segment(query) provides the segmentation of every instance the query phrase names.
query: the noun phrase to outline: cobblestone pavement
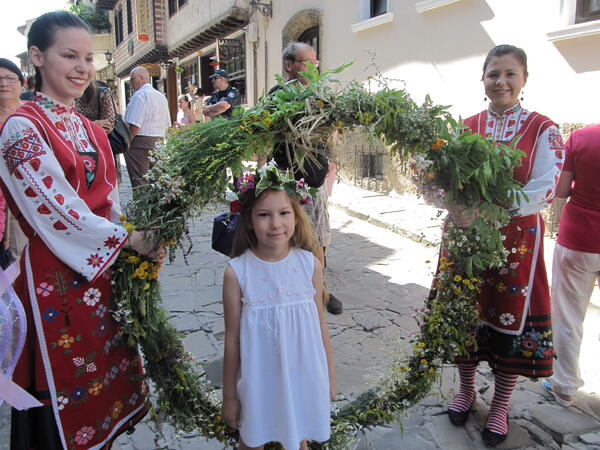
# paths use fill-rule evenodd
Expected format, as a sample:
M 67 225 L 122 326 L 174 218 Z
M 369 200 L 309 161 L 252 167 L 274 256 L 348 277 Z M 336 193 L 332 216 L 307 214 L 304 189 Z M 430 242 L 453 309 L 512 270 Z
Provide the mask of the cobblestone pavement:
M 339 391 L 348 402 L 365 389 L 370 374 L 381 371 L 391 352 L 407 347 L 407 334 L 417 326 L 410 317 L 410 306 L 421 304 L 427 294 L 438 249 L 414 241 L 426 236 L 424 240 L 434 242 L 437 238 L 435 212 L 425 207 L 413 198 L 391 199 L 371 193 L 346 190 L 341 185 L 332 201 L 344 208 L 330 207 L 334 241 L 328 251 L 328 267 L 326 277 L 330 291 L 344 301 L 345 311 L 340 316 L 327 315 L 332 337 Z M 221 278 L 227 259 L 209 248 L 212 218 L 223 209 L 217 207 L 190 224 L 193 247 L 186 265 L 180 257 L 160 273 L 164 299 L 174 325 L 183 333 L 186 346 L 203 364 L 211 381 L 220 383 L 224 331 L 221 302 Z M 521 380 L 511 400 L 511 434 L 501 448 L 600 449 L 600 370 L 597 363 L 600 314 L 598 309 L 591 308 L 586 323 L 586 338 L 582 351 L 582 367 L 587 386 L 578 393 L 574 407 L 565 409 L 552 404 L 539 383 Z M 484 449 L 480 436 L 493 391 L 493 376 L 483 363 L 477 377 L 478 398 L 472 416 L 464 428 L 452 426 L 445 415 L 445 406 L 457 385 L 456 372 L 451 366 L 444 370 L 439 384 L 430 397 L 408 411 L 402 419 L 403 429 L 398 423 L 376 428 L 360 437 L 358 449 Z M 176 436 L 169 427 L 155 429 L 147 423 L 141 423 L 133 434 L 120 436 L 112 449 L 141 450 L 164 448 L 175 449 L 222 449 L 222 445 L 197 436 Z M 4 442 L 7 418 L 0 414 L 0 443 Z M 381 222 L 392 217 L 394 223 L 408 223 L 403 237 L 397 225 Z

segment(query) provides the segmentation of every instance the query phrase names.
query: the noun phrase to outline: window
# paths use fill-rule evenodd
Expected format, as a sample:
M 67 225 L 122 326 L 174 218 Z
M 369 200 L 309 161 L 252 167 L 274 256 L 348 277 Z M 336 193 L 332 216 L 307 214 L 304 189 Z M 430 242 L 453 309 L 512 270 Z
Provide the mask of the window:
M 177 11 L 177 0 L 168 0 L 168 12 L 169 16 L 170 16 L 174 15 Z
M 370 0 L 370 18 L 372 18 L 386 13 L 387 11 L 387 0 Z
M 123 12 L 121 7 L 115 12 L 114 17 L 115 39 L 115 43 L 117 47 L 123 40 Z
M 360 173 L 360 177 L 365 178 L 370 178 L 379 179 L 383 178 L 383 165 L 384 161 L 383 157 L 383 153 L 370 153 L 361 155 Z
M 168 9 L 169 17 L 170 17 L 176 13 L 177 13 L 180 8 L 187 3 L 188 0 L 168 0 Z
M 314 48 L 317 54 L 317 59 L 319 59 L 320 52 L 319 43 L 319 26 L 314 26 L 309 28 L 302 33 L 297 40 L 297 41 L 306 43 L 310 45 L 310 46 Z
M 220 68 L 228 71 L 230 75 L 230 85 L 235 86 L 240 92 L 244 103 L 246 96 L 246 55 L 245 36 L 241 35 L 240 37 L 232 39 L 219 39 L 219 49 L 221 66 Z
M 189 85 L 193 83 L 198 84 L 198 66 L 197 59 L 195 59 L 190 63 L 180 65 L 185 70 L 181 74 L 180 82 L 181 80 L 180 89 L 181 93 L 186 93 Z
M 577 0 L 576 11 L 575 23 L 579 23 L 591 21 L 596 20 L 600 20 L 600 0 Z
M 131 0 L 127 0 L 126 4 L 127 16 L 127 34 L 131 34 L 133 31 L 133 20 L 132 5 Z

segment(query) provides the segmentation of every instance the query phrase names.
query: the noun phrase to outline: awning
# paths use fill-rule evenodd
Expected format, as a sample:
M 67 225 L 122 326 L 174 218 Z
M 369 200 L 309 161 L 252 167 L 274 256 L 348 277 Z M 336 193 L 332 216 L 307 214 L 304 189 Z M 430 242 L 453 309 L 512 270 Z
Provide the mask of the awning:
M 204 25 L 185 39 L 171 46 L 169 53 L 170 57 L 183 57 L 213 43 L 218 39 L 223 38 L 247 25 L 249 18 L 247 9 L 232 7 L 225 14 L 209 23 Z
M 128 76 L 132 69 L 143 63 L 157 63 L 162 60 L 166 60 L 169 58 L 166 46 L 157 44 L 143 55 L 138 58 L 133 62 L 124 68 L 120 68 L 117 74 L 118 77 L 121 78 Z
M 91 3 L 96 9 L 105 10 L 112 10 L 116 4 L 118 0 L 95 0 Z

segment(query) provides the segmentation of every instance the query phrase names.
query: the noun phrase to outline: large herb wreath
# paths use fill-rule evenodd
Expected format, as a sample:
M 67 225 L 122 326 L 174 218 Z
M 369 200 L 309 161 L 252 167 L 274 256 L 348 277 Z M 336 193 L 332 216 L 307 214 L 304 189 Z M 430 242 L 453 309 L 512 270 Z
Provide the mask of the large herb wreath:
M 352 402 L 332 414 L 330 442 L 310 444 L 312 448 L 345 448 L 355 438 L 357 431 L 398 419 L 399 413 L 426 397 L 445 362 L 450 362 L 474 342 L 468 333 L 477 319 L 475 299 L 482 282 L 479 274 L 487 268 L 503 266 L 506 256 L 499 230 L 509 219 L 503 205 L 511 205 L 520 198 L 520 185 L 512 179 L 513 168 L 519 164 L 523 153 L 509 146 L 498 145 L 461 127 L 442 106 L 434 105 L 429 98 L 419 107 L 404 90 L 391 89 L 381 80 L 378 91 L 374 92 L 357 83 L 342 85 L 332 78 L 345 67 L 321 75 L 312 66 L 305 74 L 309 84 L 288 83 L 272 95 L 261 98 L 254 108 L 235 111 L 231 120 L 219 119 L 179 129 L 153 154 L 154 164 L 148 176 L 152 184 L 138 192 L 128 210 L 128 228 L 150 229 L 168 247 L 171 259 L 177 250 L 188 251 L 187 220 L 221 195 L 226 188 L 225 169 L 241 170 L 242 161 L 257 155 L 268 155 L 276 143 L 284 143 L 294 148 L 298 159 L 311 158 L 334 133 L 357 128 L 377 139 L 383 139 L 391 152 L 412 169 L 415 180 L 426 197 L 476 208 L 481 212 L 470 229 L 464 229 L 448 224 L 445 232 L 445 257 L 441 258 L 434 293 L 419 310 L 420 331 L 412 340 L 412 355 L 397 355 L 378 382 Z M 169 323 L 161 302 L 156 266 L 140 257 L 123 251 L 115 265 L 114 290 L 115 314 L 130 345 L 141 345 L 146 361 L 146 370 L 156 389 L 155 407 L 175 428 L 186 431 L 198 430 L 205 436 L 232 445 L 237 439 L 237 431 L 226 426 L 221 418 L 218 392 L 207 382 L 184 349 L 177 332 Z

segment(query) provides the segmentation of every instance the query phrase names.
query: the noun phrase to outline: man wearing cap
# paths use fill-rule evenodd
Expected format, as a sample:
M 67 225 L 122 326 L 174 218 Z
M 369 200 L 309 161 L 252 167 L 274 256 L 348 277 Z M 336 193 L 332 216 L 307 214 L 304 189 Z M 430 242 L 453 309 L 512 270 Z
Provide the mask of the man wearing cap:
M 211 117 L 221 116 L 227 118 L 231 117 L 232 108 L 240 104 L 241 102 L 241 93 L 234 87 L 229 85 L 229 74 L 226 70 L 218 69 L 209 77 L 211 80 L 215 91 L 212 95 L 203 109 L 204 116 Z

